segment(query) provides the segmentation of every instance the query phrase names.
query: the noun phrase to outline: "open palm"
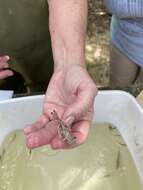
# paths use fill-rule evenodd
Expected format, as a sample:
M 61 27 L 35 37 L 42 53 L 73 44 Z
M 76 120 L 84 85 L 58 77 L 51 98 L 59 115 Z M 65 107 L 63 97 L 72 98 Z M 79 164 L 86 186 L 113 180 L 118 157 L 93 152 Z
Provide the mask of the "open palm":
M 41 146 L 47 144 L 51 144 L 52 148 L 59 149 L 68 148 L 72 147 L 60 138 L 57 131 L 58 126 L 57 122 L 52 120 L 52 116 L 51 112 L 54 110 L 57 112 L 59 117 L 68 125 L 73 125 L 71 130 L 73 135 L 76 139 L 76 144 L 79 145 L 83 143 L 86 140 L 90 126 L 92 118 L 94 97 L 95 97 L 97 91 L 94 83 L 88 74 L 85 68 L 81 66 L 77 65 L 72 66 L 63 68 L 61 70 L 55 71 L 53 75 L 47 90 L 44 103 L 42 116 L 32 125 L 25 128 L 25 132 L 27 139 L 27 144 L 29 148 L 33 148 Z

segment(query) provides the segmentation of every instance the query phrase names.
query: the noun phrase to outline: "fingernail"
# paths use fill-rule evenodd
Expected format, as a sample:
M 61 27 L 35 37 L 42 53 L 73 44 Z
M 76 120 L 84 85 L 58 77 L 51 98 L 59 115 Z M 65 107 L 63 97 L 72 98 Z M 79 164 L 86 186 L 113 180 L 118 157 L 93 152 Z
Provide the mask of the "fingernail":
M 31 132 L 31 130 L 30 126 L 24 128 L 24 133 L 27 134 Z
M 70 126 L 71 125 L 72 125 L 75 120 L 75 118 L 72 114 L 71 116 L 68 116 L 65 120 L 66 125 Z
M 4 68 L 9 68 L 9 65 L 5 65 Z
M 8 75 L 9 76 L 13 76 L 13 72 L 9 72 Z
M 10 57 L 9 56 L 5 56 L 6 59 L 9 60 L 10 60 Z

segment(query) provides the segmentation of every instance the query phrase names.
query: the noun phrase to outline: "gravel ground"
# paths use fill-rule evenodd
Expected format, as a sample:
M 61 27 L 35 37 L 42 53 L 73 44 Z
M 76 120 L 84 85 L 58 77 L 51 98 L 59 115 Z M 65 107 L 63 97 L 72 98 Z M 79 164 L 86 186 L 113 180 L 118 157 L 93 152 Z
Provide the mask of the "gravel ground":
M 110 22 L 111 18 L 104 7 L 103 0 L 89 0 L 89 6 L 88 27 L 87 36 L 86 53 L 86 57 L 87 67 L 90 74 L 96 83 L 98 87 L 110 89 L 109 82 L 109 54 L 110 34 Z M 143 90 L 143 86 L 142 82 L 137 80 L 134 85 L 129 86 L 121 90 L 124 90 L 130 92 L 135 95 L 138 94 L 139 91 Z M 143 74 L 143 69 L 142 72 Z
M 95 81 L 97 85 L 101 87 L 106 86 L 108 86 L 109 78 L 109 46 L 110 36 L 109 31 L 110 21 L 110 17 L 107 13 L 103 4 L 103 0 L 89 0 L 89 7 L 88 26 L 87 36 L 86 51 L 86 58 L 87 66 L 88 70 L 92 77 Z

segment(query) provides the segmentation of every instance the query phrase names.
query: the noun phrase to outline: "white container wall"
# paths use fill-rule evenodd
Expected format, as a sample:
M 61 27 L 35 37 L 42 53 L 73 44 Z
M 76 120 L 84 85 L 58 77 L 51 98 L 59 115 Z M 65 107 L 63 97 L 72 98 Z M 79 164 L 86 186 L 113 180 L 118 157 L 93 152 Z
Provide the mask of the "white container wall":
M 94 109 L 95 107 L 94 117 L 93 121 L 101 123 L 106 122 L 110 123 L 117 127 L 124 139 L 128 147 L 135 162 L 137 169 L 143 182 L 143 111 L 141 107 L 138 103 L 135 98 L 127 93 L 120 91 L 101 91 L 95 99 Z M 30 97 L 26 97 L 8 100 L 0 101 L 0 145 L 7 134 L 16 129 L 22 128 L 26 125 L 31 123 L 35 121 L 42 112 L 42 104 L 44 96 L 32 96 Z

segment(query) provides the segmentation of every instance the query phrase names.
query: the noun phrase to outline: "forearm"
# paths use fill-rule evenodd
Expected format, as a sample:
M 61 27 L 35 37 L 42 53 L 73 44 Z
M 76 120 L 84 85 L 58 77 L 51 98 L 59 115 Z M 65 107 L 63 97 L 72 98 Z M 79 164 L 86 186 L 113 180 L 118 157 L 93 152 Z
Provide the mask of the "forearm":
M 108 10 L 113 14 L 120 18 L 139 18 L 143 17 L 143 1 L 141 0 L 104 0 Z
M 87 17 L 87 0 L 49 0 L 49 5 L 50 19 L 49 24 L 50 22 L 50 29 L 52 44 L 53 54 L 54 58 L 55 68 L 60 68 L 68 64 L 85 64 L 85 37 L 86 33 Z

